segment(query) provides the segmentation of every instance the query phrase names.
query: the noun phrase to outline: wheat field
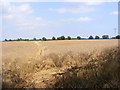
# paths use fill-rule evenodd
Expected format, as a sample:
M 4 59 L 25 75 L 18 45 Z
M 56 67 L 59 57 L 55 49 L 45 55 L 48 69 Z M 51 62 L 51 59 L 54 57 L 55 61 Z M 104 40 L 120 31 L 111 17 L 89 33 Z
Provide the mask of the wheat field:
M 114 40 L 110 39 L 108 40 L 65 40 L 45 41 L 20 41 L 6 42 L 2 42 L 2 59 L 3 79 L 3 87 L 6 88 L 24 88 L 43 88 L 52 87 L 56 88 L 57 87 L 61 87 L 61 84 L 58 84 L 58 82 L 56 86 L 55 82 L 57 82 L 56 79 L 59 80 L 65 72 L 69 72 L 66 70 L 71 70 L 73 66 L 74 67 L 85 67 L 90 64 L 92 66 L 102 60 L 98 60 L 98 56 L 103 55 L 102 51 L 105 51 L 115 47 L 118 47 L 118 40 Z M 83 75 L 83 73 L 79 73 L 81 75 Z M 108 85 L 106 86 L 110 87 L 110 85 Z M 81 72 L 85 72 L 84 70 Z M 76 76 L 78 73 L 78 71 L 76 75 L 75 73 Z M 92 64 L 90 63 L 91 61 L 92 63 Z M 77 70 L 73 71 L 76 72 L 76 71 Z M 105 83 L 104 87 L 106 85 Z M 70 88 L 72 86 L 71 84 Z M 63 85 L 62 88 L 64 88 Z
M 110 47 L 118 46 L 118 40 L 67 40 L 63 41 L 65 40 L 57 41 L 57 40 L 55 41 L 24 41 L 26 42 L 22 41 L 18 42 L 17 41 L 13 42 L 3 42 L 2 45 L 2 55 L 3 59 L 9 58 L 10 59 L 15 58 L 13 59 L 17 58 L 21 59 L 22 58 L 26 59 L 41 55 L 45 55 L 51 53 L 63 54 L 70 51 L 77 52 L 77 53 L 80 52 L 84 53 L 85 52 L 90 52 L 94 50 L 99 50 L 107 48 L 112 48 Z

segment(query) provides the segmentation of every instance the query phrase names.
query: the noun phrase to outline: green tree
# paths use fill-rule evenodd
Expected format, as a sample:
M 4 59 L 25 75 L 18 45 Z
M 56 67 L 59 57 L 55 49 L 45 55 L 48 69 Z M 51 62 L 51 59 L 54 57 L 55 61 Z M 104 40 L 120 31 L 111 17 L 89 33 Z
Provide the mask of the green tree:
M 9 41 L 12 41 L 12 39 L 9 39 Z
M 88 37 L 90 38 L 88 39 L 94 39 L 92 35 Z
M 103 35 L 102 38 L 105 39 L 109 39 L 109 36 L 107 35 Z
M 18 38 L 18 39 L 15 40 L 17 41 L 23 41 L 23 39 L 22 38 Z
M 4 41 L 8 41 L 6 38 Z
M 61 37 L 57 37 L 57 40 L 61 40 Z
M 69 40 L 71 40 L 71 37 L 69 36 L 66 38 Z
M 22 41 L 24 39 L 20 38 L 19 40 Z
M 32 39 L 35 41 L 38 39 L 34 38 Z
M 61 40 L 65 40 L 65 37 L 63 36 L 61 36 Z
M 100 39 L 100 37 L 99 36 L 95 36 L 95 39 Z
M 29 41 L 29 39 L 24 39 L 24 41 Z
M 111 39 L 118 39 L 116 37 L 112 37 Z
M 44 37 L 41 39 L 44 41 L 48 40 Z
M 80 40 L 82 38 L 79 36 L 77 36 L 77 39 Z
M 19 37 L 17 40 L 16 38 L 16 41 L 20 41 Z
M 116 39 L 120 39 L 120 35 L 118 35 L 117 34 Z
M 56 40 L 56 38 L 54 37 L 52 37 L 52 40 Z

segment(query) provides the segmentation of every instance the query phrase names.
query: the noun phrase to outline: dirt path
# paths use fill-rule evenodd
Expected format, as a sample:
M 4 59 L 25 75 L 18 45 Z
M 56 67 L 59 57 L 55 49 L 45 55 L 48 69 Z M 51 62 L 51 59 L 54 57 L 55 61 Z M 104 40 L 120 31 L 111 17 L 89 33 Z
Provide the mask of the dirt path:
M 47 50 L 47 47 L 43 46 L 43 42 L 40 42 L 36 41 L 35 44 L 36 45 L 38 49 L 36 53 L 36 58 L 41 57 L 39 56 L 44 56 L 45 54 L 45 50 Z

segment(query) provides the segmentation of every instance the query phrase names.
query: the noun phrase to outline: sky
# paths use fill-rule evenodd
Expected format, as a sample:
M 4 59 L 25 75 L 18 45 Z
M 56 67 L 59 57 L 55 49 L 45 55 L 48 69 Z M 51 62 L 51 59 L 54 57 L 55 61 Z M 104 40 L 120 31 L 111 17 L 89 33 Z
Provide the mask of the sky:
M 2 27 L 2 40 L 7 39 L 27 38 L 31 39 L 33 38 L 37 38 L 39 39 L 43 37 L 50 38 L 54 37 L 53 36 L 57 37 L 65 35 L 63 36 L 67 37 L 68 36 L 75 37 L 79 36 L 84 37 L 88 37 L 91 35 L 95 36 L 97 35 L 101 37 L 103 35 L 109 35 L 110 37 L 115 36 L 115 34 L 117 34 L 118 24 L 118 2 L 37 2 L 31 1 L 33 2 L 26 1 L 28 2 L 4 2 L 0 4 L 0 7 L 2 7 L 2 10 L 0 10 L 0 16 L 2 16 L 2 23 L 0 23 L 0 24 Z M 116 33 L 115 32 L 115 27 L 116 29 Z

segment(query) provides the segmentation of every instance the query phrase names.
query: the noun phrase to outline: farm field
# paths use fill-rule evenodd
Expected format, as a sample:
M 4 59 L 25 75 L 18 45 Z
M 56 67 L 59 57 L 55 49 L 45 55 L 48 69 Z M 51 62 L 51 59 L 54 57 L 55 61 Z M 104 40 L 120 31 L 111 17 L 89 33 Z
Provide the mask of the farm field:
M 81 53 L 90 52 L 97 50 L 101 50 L 106 48 L 110 48 L 113 47 L 118 46 L 118 40 L 64 40 L 66 41 L 62 40 L 60 42 L 60 40 L 58 41 L 24 41 L 16 42 L 18 41 L 12 42 L 3 42 L 2 45 L 2 55 L 3 61 L 8 58 L 9 59 L 21 59 L 25 61 L 24 59 L 35 58 L 37 56 L 46 55 L 50 53 L 63 54 L 67 53 L 68 52 L 79 53 L 77 52 Z
M 106 51 L 108 48 L 108 50 L 112 48 L 118 47 L 118 40 L 114 40 L 110 39 L 112 40 L 70 40 L 42 41 L 22 41 L 6 42 L 2 42 L 2 54 L 3 74 L 3 87 L 22 87 L 40 88 L 53 87 L 60 87 L 60 84 L 52 86 L 56 79 L 56 76 L 53 76 L 59 74 L 66 72 L 66 70 L 71 69 L 73 68 L 71 67 L 78 67 L 88 65 L 88 62 L 94 62 L 94 59 L 92 60 L 89 58 L 95 58 L 97 61 L 99 55 L 102 51 Z M 97 64 L 99 62 L 98 60 Z

